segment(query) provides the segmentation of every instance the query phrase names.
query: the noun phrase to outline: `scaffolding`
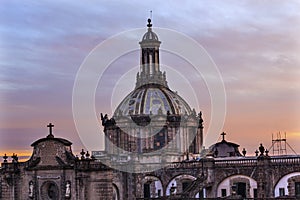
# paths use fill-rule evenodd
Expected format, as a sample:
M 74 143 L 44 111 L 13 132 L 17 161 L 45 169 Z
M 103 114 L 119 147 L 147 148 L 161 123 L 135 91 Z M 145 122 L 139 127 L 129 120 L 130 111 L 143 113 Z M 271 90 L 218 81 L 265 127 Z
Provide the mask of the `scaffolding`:
M 286 145 L 286 134 L 285 132 L 283 138 L 281 134 L 279 131 L 276 135 L 277 137 L 278 138 L 274 139 L 274 135 L 272 132 L 272 141 L 273 151 L 273 155 L 285 155 L 287 154 Z
M 296 156 L 297 154 L 292 147 L 288 144 L 286 136 L 286 132 L 284 132 L 284 135 L 279 132 L 277 133 L 276 134 L 276 138 L 274 138 L 274 134 L 272 132 L 272 146 L 268 149 L 271 150 L 272 148 L 273 152 L 273 155 L 287 155 L 287 145 L 295 154 Z

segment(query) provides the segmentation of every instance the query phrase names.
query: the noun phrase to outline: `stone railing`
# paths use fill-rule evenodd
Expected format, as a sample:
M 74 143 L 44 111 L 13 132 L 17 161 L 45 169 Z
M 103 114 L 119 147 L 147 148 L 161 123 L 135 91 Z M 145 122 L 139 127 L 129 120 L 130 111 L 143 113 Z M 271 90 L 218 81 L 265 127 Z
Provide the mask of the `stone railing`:
M 214 160 L 215 166 L 219 167 L 223 167 L 238 166 L 256 166 L 257 164 L 257 159 L 255 158 L 244 158 L 240 159 L 234 158 L 232 159 L 226 159 Z
M 110 168 L 102 163 L 101 162 L 97 162 L 90 160 L 80 160 L 76 161 L 75 165 L 77 170 L 109 170 Z
M 271 157 L 271 163 L 274 164 L 296 164 L 300 165 L 300 156 L 274 156 L 275 157 Z
M 198 161 L 181 162 L 177 162 L 171 163 L 167 165 L 167 168 L 174 169 L 185 169 L 192 168 L 190 169 L 201 168 L 203 165 L 205 168 L 209 166 L 206 164 L 213 164 L 217 167 L 244 166 L 256 166 L 257 164 L 257 159 L 252 157 L 250 158 L 240 158 L 218 159 L 208 159 L 201 161 L 202 160 Z
M 191 161 L 189 162 L 176 162 L 168 164 L 167 165 L 166 169 L 167 168 L 178 169 L 183 168 L 187 169 L 188 168 L 194 168 L 192 169 L 202 167 L 202 162 L 200 161 Z
M 242 166 L 256 166 L 259 161 L 258 161 L 257 157 L 247 157 L 239 159 L 235 158 L 229 159 L 231 158 L 225 159 L 215 159 L 214 162 L 215 166 L 219 167 Z M 300 156 L 273 156 L 269 157 L 265 157 L 269 159 L 272 164 L 291 164 L 300 165 Z

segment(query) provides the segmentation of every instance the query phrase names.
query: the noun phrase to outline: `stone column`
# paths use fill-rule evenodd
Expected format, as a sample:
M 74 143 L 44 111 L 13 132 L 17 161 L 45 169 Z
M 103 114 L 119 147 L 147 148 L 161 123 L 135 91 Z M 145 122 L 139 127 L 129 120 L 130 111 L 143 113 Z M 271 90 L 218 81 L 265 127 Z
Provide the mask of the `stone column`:
M 271 180 L 272 175 L 270 167 L 271 160 L 269 156 L 266 156 L 262 154 L 257 158 L 257 197 L 262 199 L 264 198 L 268 198 L 272 196 L 272 187 Z

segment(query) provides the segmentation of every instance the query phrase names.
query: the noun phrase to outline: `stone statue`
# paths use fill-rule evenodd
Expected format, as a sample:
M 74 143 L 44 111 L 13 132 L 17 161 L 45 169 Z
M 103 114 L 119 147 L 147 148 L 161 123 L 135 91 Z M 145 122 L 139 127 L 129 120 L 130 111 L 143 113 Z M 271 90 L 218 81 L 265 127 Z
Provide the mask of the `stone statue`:
M 29 184 L 29 197 L 32 198 L 33 198 L 34 190 L 33 192 L 34 186 L 32 181 L 30 181 Z
M 263 155 L 263 154 L 265 150 L 264 146 L 261 144 L 260 145 L 259 150 L 261 154 L 259 155 Z
M 66 197 L 70 197 L 71 193 L 71 185 L 69 180 L 66 184 L 65 198 Z
M 201 110 L 198 114 L 198 118 L 201 119 L 202 118 L 202 114 Z
M 173 195 L 176 193 L 176 185 L 175 187 L 173 182 L 172 185 L 170 189 L 170 194 Z
M 203 122 L 202 113 L 201 110 L 198 114 L 198 120 L 199 118 L 198 124 L 199 122 L 198 126 L 199 128 L 203 128 Z
M 108 119 L 108 117 L 106 113 L 103 118 L 103 114 L 101 112 L 101 118 L 102 124 L 104 127 L 106 123 Z

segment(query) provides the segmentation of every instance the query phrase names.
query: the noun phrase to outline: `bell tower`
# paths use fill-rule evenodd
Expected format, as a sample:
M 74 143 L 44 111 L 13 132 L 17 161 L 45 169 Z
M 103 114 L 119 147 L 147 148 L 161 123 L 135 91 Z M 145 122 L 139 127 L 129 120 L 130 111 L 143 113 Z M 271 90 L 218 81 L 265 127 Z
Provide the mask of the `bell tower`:
M 159 84 L 164 86 L 167 87 L 166 74 L 161 72 L 160 70 L 159 57 L 159 48 L 161 43 L 158 38 L 158 37 L 152 30 L 152 28 L 151 19 L 148 19 L 148 23 L 147 25 L 148 29 L 147 31 L 142 38 L 142 42 L 139 42 L 141 48 L 140 59 L 140 71 L 137 75 L 136 88 L 137 88 L 143 85 L 150 84 Z

